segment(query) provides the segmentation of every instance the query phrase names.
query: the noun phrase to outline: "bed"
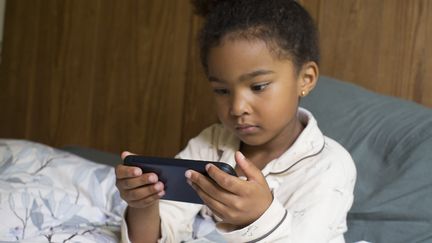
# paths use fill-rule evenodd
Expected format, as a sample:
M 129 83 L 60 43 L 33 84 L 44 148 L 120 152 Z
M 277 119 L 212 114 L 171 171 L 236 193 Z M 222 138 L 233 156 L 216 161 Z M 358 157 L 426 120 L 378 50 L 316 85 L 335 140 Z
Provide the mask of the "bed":
M 356 163 L 358 174 L 354 204 L 348 215 L 348 231 L 345 236 L 347 242 L 367 241 L 372 242 L 432 242 L 432 110 L 414 103 L 374 93 L 357 86 L 326 77 L 321 77 L 315 90 L 306 98 L 302 100 L 302 106 L 312 111 L 324 133 L 338 141 L 350 151 Z M 29 242 L 118 242 L 119 236 L 121 215 L 126 205 L 120 198 L 116 189 L 113 166 L 121 162 L 118 155 L 79 146 L 71 146 L 56 148 L 26 140 L 0 139 L 0 241 L 14 241 L 24 239 Z

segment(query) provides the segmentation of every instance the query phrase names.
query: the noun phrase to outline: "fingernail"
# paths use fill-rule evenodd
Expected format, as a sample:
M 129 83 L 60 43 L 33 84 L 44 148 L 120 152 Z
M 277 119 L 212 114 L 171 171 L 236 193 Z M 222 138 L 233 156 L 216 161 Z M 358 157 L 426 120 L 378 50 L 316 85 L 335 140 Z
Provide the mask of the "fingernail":
M 157 179 L 155 175 L 150 175 L 148 179 L 150 183 L 154 183 L 157 182 Z
M 238 151 L 239 155 L 240 155 L 240 159 L 245 159 L 245 156 L 241 153 L 243 152 Z
M 129 155 L 129 152 L 127 151 L 123 151 L 121 154 L 122 159 L 123 158 Z
M 195 191 L 196 189 L 196 185 L 191 182 L 190 180 L 187 180 L 187 182 Z
M 205 168 L 207 172 L 209 170 L 212 165 L 213 164 L 207 163 L 209 164 L 206 164 Z
M 188 169 L 185 173 L 185 177 L 189 179 L 191 178 L 191 171 L 189 170 Z
M 142 169 L 134 169 L 133 173 L 135 177 L 136 176 L 140 176 L 142 171 L 140 170 Z
M 159 196 L 161 197 L 165 195 L 165 191 L 162 191 L 158 193 L 158 197 Z
M 162 189 L 162 184 L 161 183 L 158 183 L 153 187 L 158 191 Z

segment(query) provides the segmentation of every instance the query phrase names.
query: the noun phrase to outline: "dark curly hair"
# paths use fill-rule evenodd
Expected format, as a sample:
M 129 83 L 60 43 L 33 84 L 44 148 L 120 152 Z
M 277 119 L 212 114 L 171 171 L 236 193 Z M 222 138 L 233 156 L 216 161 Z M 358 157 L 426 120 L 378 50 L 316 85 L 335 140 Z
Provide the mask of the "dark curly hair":
M 205 18 L 205 22 L 199 34 L 200 51 L 202 64 L 206 72 L 208 71 L 207 56 L 210 49 L 220 44 L 222 38 L 229 34 L 235 37 L 250 39 L 259 39 L 265 41 L 270 50 L 280 58 L 289 58 L 294 64 L 297 71 L 307 62 L 312 61 L 319 63 L 319 52 L 318 35 L 316 27 L 312 19 L 306 10 L 294 0 L 192 0 L 196 13 Z

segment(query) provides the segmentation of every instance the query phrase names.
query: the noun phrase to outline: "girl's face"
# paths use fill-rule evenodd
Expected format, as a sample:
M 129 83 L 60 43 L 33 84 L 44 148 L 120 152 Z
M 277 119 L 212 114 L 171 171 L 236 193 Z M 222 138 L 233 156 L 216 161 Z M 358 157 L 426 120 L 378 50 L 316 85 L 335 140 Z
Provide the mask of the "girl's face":
M 292 143 L 302 128 L 297 116 L 299 97 L 302 91 L 309 92 L 315 84 L 317 75 L 310 80 L 303 69 L 297 73 L 291 60 L 277 58 L 270 51 L 265 42 L 258 40 L 230 39 L 224 38 L 221 44 L 209 50 L 208 61 L 208 77 L 214 94 L 217 113 L 220 121 L 244 143 L 250 146 L 258 146 L 275 144 L 282 147 L 286 143 Z

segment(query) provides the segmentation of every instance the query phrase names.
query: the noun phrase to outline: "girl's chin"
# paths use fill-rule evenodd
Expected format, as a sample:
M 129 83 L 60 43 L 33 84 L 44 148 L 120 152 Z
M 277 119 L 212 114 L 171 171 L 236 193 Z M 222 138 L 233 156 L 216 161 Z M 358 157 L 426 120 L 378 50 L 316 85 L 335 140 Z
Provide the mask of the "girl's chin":
M 257 146 L 261 145 L 265 143 L 265 141 L 264 141 L 257 136 L 247 136 L 236 134 L 236 135 L 242 142 L 243 143 L 250 146 Z

